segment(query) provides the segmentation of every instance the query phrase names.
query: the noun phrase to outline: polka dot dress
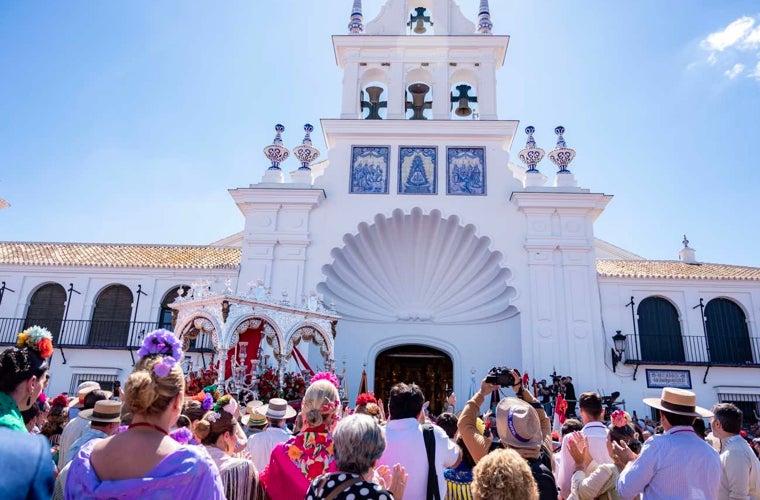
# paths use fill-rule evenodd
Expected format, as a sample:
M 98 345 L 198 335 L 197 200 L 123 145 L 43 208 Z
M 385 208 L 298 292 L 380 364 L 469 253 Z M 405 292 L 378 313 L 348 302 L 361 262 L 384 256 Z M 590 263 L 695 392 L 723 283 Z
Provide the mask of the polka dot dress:
M 345 482 L 350 480 L 359 478 L 359 475 L 339 472 L 319 476 L 313 480 L 306 494 L 306 500 L 318 500 L 323 499 L 338 489 L 342 490 L 334 498 L 337 500 L 361 500 L 365 499 L 376 500 L 395 500 L 392 494 L 377 484 L 361 480 L 345 487 Z

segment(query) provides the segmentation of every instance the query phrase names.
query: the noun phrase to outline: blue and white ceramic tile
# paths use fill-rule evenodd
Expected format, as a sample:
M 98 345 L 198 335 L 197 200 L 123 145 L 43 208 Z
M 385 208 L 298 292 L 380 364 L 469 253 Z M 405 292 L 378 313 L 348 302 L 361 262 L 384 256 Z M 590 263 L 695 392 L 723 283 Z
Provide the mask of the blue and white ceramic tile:
M 437 147 L 409 147 L 401 146 L 399 150 L 399 186 L 398 190 L 399 194 L 437 194 Z
M 350 193 L 359 194 L 388 194 L 389 180 L 389 156 L 390 148 L 386 146 L 352 146 L 351 178 Z
M 447 194 L 454 195 L 486 195 L 486 173 L 485 148 L 481 147 L 449 147 L 447 150 Z

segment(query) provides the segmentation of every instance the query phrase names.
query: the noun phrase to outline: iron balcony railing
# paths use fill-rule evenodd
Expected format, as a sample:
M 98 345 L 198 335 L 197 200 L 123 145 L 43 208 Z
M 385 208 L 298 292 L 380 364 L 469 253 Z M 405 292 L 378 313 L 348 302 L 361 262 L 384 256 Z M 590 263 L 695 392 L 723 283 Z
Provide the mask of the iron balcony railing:
M 172 329 L 157 322 L 137 322 L 118 320 L 67 320 L 55 319 L 51 320 L 18 318 L 0 318 L 0 345 L 10 345 L 16 342 L 17 334 L 29 326 L 36 325 L 42 326 L 50 330 L 53 335 L 55 346 L 73 348 L 139 349 L 146 334 L 159 328 Z M 214 351 L 210 335 L 201 335 L 191 343 L 189 350 L 196 352 L 207 352 Z
M 626 339 L 625 362 L 636 364 L 712 365 L 737 366 L 760 366 L 760 338 L 743 335 L 714 337 L 657 334 L 655 335 L 628 335 Z

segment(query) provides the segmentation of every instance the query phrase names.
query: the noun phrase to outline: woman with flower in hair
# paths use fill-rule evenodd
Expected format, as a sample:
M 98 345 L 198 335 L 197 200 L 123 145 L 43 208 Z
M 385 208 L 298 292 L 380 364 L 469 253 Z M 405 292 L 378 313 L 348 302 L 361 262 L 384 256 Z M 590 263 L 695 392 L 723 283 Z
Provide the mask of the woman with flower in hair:
M 207 450 L 219 469 L 227 500 L 247 500 L 256 497 L 258 478 L 257 472 L 252 461 L 247 459 L 233 457 L 237 446 L 237 429 L 238 425 L 235 416 L 238 404 L 231 396 L 225 395 L 219 398 L 211 411 L 207 412 L 197 423 L 195 433 Z
M 0 477 L 0 495 L 4 498 L 49 498 L 52 493 L 54 468 L 49 443 L 43 436 L 33 436 L 28 433 L 21 412 L 31 408 L 46 385 L 49 378 L 47 361 L 53 354 L 52 336 L 48 330 L 34 326 L 19 334 L 16 346 L 4 351 L 0 355 L 0 444 L 0 463 L 3 471 Z
M 271 500 L 303 500 L 311 481 L 322 474 L 336 471 L 331 430 L 337 422 L 337 418 L 340 407 L 337 378 L 331 374 L 317 374 L 312 379 L 312 383 L 307 389 L 302 402 L 303 429 L 300 434 L 277 446 L 272 450 L 269 465 L 259 476 Z
M 65 499 L 70 500 L 83 498 L 94 499 L 120 499 L 169 498 L 221 500 L 225 498 L 219 472 L 204 447 L 182 445 L 170 437 L 169 431 L 180 415 L 184 397 L 184 376 L 178 361 L 184 358 L 178 341 L 170 331 L 158 330 L 147 335 L 138 354 L 139 360 L 125 385 L 124 404 L 133 417 L 127 430 L 108 438 L 89 441 L 72 460 L 65 488 Z
M 365 414 L 375 418 L 378 423 L 383 424 L 385 423 L 385 418 L 383 412 L 382 407 L 378 405 L 378 402 L 374 394 L 370 392 L 371 393 L 362 393 L 358 395 L 354 412 L 358 414 Z
M 16 347 L 5 350 L 0 357 L 0 426 L 21 432 L 27 432 L 21 413 L 32 406 L 47 383 L 49 379 L 47 359 L 51 357 L 53 352 L 52 336 L 48 330 L 35 326 L 19 334 Z

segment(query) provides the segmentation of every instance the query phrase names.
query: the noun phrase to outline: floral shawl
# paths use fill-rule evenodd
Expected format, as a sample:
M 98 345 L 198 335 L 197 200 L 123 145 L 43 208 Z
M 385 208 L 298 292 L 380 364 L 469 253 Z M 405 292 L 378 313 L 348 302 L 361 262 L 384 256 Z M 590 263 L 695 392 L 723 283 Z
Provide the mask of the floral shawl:
M 11 396 L 4 392 L 0 391 L 0 427 L 6 427 L 15 431 L 28 432 L 25 425 L 19 408 L 15 400 Z
M 266 469 L 261 473 L 260 478 L 272 500 L 278 500 L 303 499 L 313 479 L 327 472 L 333 472 L 337 470 L 334 462 L 333 441 L 325 425 L 313 428 L 307 428 L 302 433 L 275 447 L 272 452 L 270 462 Z

